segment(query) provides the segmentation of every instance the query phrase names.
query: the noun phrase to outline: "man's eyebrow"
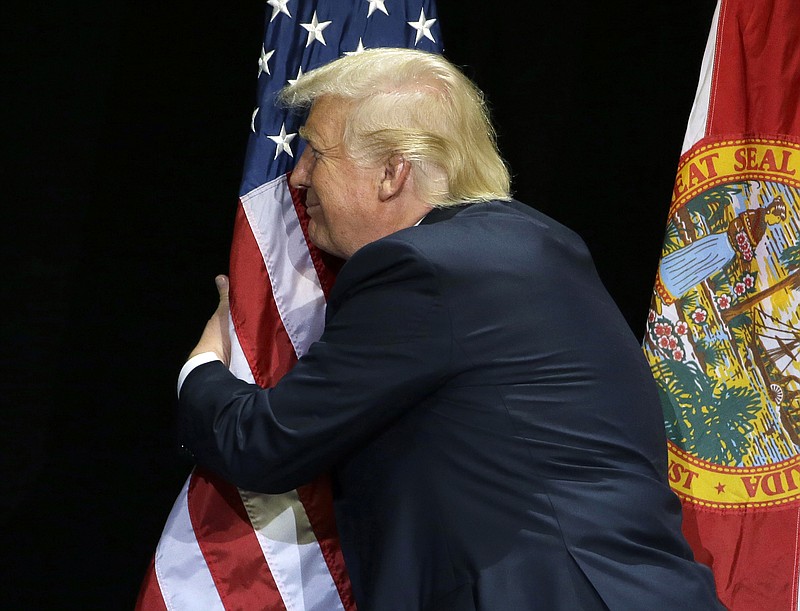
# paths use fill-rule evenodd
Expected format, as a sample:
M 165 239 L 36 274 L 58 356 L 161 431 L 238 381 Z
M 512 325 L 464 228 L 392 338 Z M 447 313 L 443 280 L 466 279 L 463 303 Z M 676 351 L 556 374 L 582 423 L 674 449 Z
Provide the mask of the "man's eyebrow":
M 334 150 L 325 145 L 325 140 L 320 137 L 319 133 L 314 130 L 313 126 L 309 128 L 307 125 L 302 125 L 298 130 L 299 135 L 315 150 L 319 152 L 322 151 L 329 151 Z
M 314 136 L 313 130 L 309 130 L 304 124 L 298 130 L 299 135 L 306 141 L 310 141 Z

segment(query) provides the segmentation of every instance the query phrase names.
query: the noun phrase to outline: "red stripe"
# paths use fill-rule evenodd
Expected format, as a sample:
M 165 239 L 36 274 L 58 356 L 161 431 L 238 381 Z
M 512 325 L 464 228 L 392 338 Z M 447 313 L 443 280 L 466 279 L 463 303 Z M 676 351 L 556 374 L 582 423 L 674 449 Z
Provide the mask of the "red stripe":
M 340 546 L 334 518 L 333 503 L 330 481 L 328 475 L 323 475 L 310 484 L 298 488 L 297 492 L 319 544 L 321 551 L 340 596 L 345 611 L 356 611 L 356 606 L 342 552 Z
M 718 28 L 716 56 L 709 109 L 707 135 L 726 136 L 753 134 L 765 135 L 800 135 L 800 4 L 797 0 L 747 1 L 722 1 Z
M 188 511 L 198 543 L 225 608 L 231 610 L 260 609 L 285 610 L 284 604 L 264 557 L 237 489 L 204 469 L 197 468 L 192 477 L 188 492 Z
M 138 595 L 135 607 L 135 611 L 167 611 L 158 582 L 155 572 L 154 557 L 150 562 Z
M 688 502 L 684 507 L 684 534 L 694 550 L 696 559 L 710 567 L 714 573 L 718 594 L 723 604 L 735 611 L 793 610 L 797 608 L 797 564 L 799 511 L 797 507 L 774 510 L 717 513 L 707 510 L 699 510 Z
M 230 300 L 231 315 L 241 347 L 251 367 L 256 383 L 263 387 L 272 387 L 295 364 L 296 358 L 293 346 L 283 325 L 273 297 L 271 283 L 260 251 L 245 214 L 242 203 L 238 202 L 230 260 L 230 279 L 231 283 Z
M 326 300 L 334 283 L 336 275 L 343 264 L 342 260 L 323 252 L 310 241 L 308 234 L 309 217 L 305 205 L 305 190 L 300 190 L 289 187 L 292 200 L 307 246 L 310 255 L 319 279 Z M 291 171 L 287 175 L 287 182 L 291 176 Z

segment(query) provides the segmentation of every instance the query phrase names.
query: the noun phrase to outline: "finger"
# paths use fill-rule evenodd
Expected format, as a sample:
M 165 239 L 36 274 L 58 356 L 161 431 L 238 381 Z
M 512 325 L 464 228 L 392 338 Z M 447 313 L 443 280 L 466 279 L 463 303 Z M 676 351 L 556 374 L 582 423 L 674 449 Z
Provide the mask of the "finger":
M 227 300 L 228 296 L 229 286 L 229 280 L 227 276 L 223 275 L 218 275 L 215 279 L 215 283 L 220 296 L 220 300 Z

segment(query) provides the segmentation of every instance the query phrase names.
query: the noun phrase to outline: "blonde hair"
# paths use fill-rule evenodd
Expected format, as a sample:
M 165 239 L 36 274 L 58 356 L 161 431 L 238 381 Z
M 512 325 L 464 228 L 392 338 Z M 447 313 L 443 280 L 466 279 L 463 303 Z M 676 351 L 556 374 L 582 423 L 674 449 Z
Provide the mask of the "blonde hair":
M 321 96 L 337 97 L 352 103 L 344 134 L 344 148 L 356 163 L 368 164 L 381 163 L 397 154 L 404 156 L 416 168 L 415 181 L 419 197 L 429 205 L 444 207 L 465 203 L 510 198 L 510 178 L 508 170 L 497 149 L 495 135 L 482 92 L 452 64 L 438 55 L 410 49 L 378 48 L 343 57 L 303 75 L 294 83 L 282 88 L 278 100 L 287 107 L 308 108 Z

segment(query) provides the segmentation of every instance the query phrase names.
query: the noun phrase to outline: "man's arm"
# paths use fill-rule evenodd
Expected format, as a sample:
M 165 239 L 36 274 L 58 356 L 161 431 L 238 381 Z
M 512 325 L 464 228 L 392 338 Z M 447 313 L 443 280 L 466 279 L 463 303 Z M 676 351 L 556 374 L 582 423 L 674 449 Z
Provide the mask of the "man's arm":
M 342 271 L 329 306 L 330 312 L 323 336 L 274 388 L 263 389 L 236 379 L 220 361 L 202 364 L 187 375 L 179 398 L 179 430 L 182 442 L 195 456 L 197 461 L 242 488 L 276 494 L 302 485 L 333 466 L 345 454 L 362 445 L 407 410 L 414 408 L 443 382 L 452 358 L 448 311 L 439 294 L 437 277 L 432 267 L 408 245 L 396 240 L 384 240 L 360 250 Z M 225 330 L 216 314 L 228 309 L 222 301 L 193 354 L 207 351 L 224 353 L 224 341 L 217 336 Z

